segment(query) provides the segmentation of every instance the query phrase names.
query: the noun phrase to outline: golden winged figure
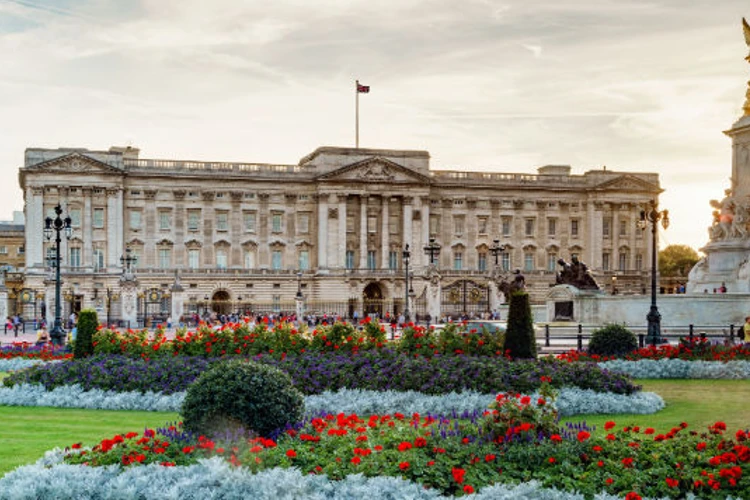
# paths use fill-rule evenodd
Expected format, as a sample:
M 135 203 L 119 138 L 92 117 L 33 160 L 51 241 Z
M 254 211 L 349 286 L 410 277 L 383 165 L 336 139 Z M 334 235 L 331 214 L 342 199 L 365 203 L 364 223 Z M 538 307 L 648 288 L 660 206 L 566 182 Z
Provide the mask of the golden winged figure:
M 748 46 L 749 50 L 750 48 L 750 26 L 744 17 L 743 17 L 742 21 L 745 41 Z M 750 52 L 749 52 L 745 59 L 749 61 L 750 63 Z

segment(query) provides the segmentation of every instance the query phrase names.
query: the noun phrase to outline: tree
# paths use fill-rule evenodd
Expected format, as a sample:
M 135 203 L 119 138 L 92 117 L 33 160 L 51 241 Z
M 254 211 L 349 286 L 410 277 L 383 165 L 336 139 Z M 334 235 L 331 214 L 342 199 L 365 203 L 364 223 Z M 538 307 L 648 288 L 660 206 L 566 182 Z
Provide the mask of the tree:
M 670 245 L 659 252 L 658 261 L 659 273 L 664 277 L 687 277 L 689 272 L 698 261 L 699 257 L 696 251 L 687 245 Z

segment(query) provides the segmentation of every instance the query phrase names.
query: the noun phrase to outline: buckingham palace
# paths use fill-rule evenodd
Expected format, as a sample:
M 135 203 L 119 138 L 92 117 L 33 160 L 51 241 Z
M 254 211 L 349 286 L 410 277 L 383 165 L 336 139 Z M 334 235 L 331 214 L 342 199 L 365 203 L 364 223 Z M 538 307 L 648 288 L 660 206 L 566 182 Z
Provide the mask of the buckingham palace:
M 18 177 L 25 199 L 25 288 L 52 320 L 55 283 L 55 242 L 44 238 L 45 221 L 60 205 L 63 217 L 70 217 L 70 230 L 60 246 L 63 315 L 89 307 L 99 310 L 100 318 L 140 324 L 188 315 L 301 311 L 315 314 L 332 313 L 348 316 L 371 314 L 453 315 L 482 314 L 495 310 L 504 301 L 503 284 L 517 268 L 523 273 L 533 301 L 542 302 L 555 279 L 558 259 L 580 258 L 607 292 L 640 293 L 647 276 L 652 248 L 637 226 L 641 210 L 662 191 L 657 173 L 616 172 L 605 167 L 572 176 L 570 165 L 541 165 L 535 174 L 431 169 L 428 151 L 320 147 L 294 164 L 233 163 L 142 158 L 137 147 L 112 147 L 108 152 L 76 148 L 28 149 Z

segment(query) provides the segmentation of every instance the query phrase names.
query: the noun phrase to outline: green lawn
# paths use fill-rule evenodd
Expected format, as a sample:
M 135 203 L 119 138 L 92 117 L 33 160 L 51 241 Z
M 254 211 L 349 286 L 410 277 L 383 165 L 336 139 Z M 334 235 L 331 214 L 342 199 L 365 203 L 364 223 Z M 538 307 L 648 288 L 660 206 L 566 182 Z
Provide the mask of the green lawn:
M 141 432 L 147 427 L 151 428 L 160 427 L 167 422 L 175 422 L 179 418 L 176 413 L 162 412 L 65 409 L 45 407 L 16 407 L 0 406 L 0 433 L 2 444 L 0 448 L 0 476 L 20 465 L 31 463 L 43 456 L 44 452 L 53 448 L 69 446 L 76 442 L 82 442 L 86 445 L 93 445 L 105 438 L 132 431 Z
M 612 419 L 619 425 L 635 424 L 644 427 L 652 427 L 663 433 L 683 422 L 687 422 L 692 430 L 702 430 L 717 421 L 725 422 L 729 430 L 746 429 L 750 428 L 750 380 L 636 380 L 642 386 L 644 391 L 657 393 L 665 400 L 666 408 L 654 415 L 643 415 L 625 414 L 605 416 L 595 415 L 586 417 L 576 416 L 564 419 L 565 421 L 576 422 L 584 420 L 589 424 L 596 425 L 598 430 L 602 430 L 604 422 Z
M 42 456 L 45 451 L 57 447 L 66 447 L 78 441 L 91 446 L 104 438 L 131 431 L 142 432 L 145 427 L 153 428 L 180 419 L 176 413 L 157 412 L 85 410 L 38 407 L 12 407 L 0 406 L 0 435 L 2 442 L 0 449 L 0 476 L 20 465 L 30 463 Z M 564 420 L 574 422 L 584 420 L 602 431 L 604 422 L 614 420 L 619 425 L 636 425 L 656 428 L 658 432 L 665 432 L 684 421 L 688 423 L 691 429 L 701 430 L 718 420 L 724 421 L 731 431 L 741 428 L 747 429 L 750 425 L 750 380 L 638 380 L 645 390 L 661 394 L 668 406 L 656 415 L 643 415 L 575 416 Z

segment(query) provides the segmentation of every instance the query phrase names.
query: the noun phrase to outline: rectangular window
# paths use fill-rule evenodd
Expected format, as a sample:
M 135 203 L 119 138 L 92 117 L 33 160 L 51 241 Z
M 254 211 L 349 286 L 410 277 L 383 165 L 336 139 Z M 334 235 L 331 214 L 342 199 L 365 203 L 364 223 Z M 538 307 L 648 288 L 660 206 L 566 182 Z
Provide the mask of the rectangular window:
M 298 225 L 297 223 L 298 234 L 305 234 L 309 233 L 309 226 L 310 216 L 308 213 L 298 214 Z
M 509 271 L 511 267 L 510 253 L 508 252 L 502 252 L 501 257 L 502 269 L 505 271 Z
M 299 254 L 299 269 L 302 270 L 308 270 L 309 268 L 309 251 L 307 250 L 301 250 Z
M 534 236 L 535 223 L 535 219 L 531 218 L 527 218 L 526 220 L 525 218 L 525 236 Z
M 555 237 L 556 235 L 556 224 L 557 220 L 554 218 L 549 218 L 547 222 L 548 230 L 548 236 L 551 237 Z
M 227 253 L 226 250 L 221 249 L 216 251 L 216 265 L 217 269 L 226 269 L 228 265 L 227 257 Z
M 347 250 L 345 256 L 346 261 L 345 264 L 346 269 L 350 270 L 354 269 L 354 251 L 351 250 Z
M 369 270 L 375 270 L 376 268 L 376 252 L 374 251 L 368 251 L 367 256 L 367 265 Z
M 244 223 L 245 231 L 247 232 L 256 233 L 256 212 L 244 212 L 243 219 L 244 217 Z
M 454 255 L 454 270 L 462 270 L 463 268 L 463 254 L 460 252 L 456 252 Z
M 171 215 L 170 211 L 164 210 L 158 212 L 159 218 L 159 230 L 169 230 L 171 227 Z
M 572 221 L 571 219 L 571 237 L 576 239 L 579 235 L 579 222 L 577 219 L 573 219 Z
M 557 254 L 555 253 L 548 253 L 547 263 L 548 261 L 547 270 L 549 271 L 553 271 L 553 273 L 556 269 L 557 263 Z
M 228 225 L 229 213 L 225 211 L 216 211 L 216 229 L 219 231 L 228 231 Z
M 142 212 L 139 210 L 131 210 L 129 215 L 130 229 L 133 230 L 140 230 L 142 225 Z
M 479 217 L 478 220 L 478 234 L 483 235 L 489 234 L 488 233 L 488 218 L 486 217 Z
M 611 235 L 612 218 L 610 217 L 604 217 L 602 223 L 602 234 L 604 238 L 609 238 Z
M 79 208 L 71 208 L 70 210 L 71 226 L 76 228 L 81 226 L 81 209 Z
M 431 236 L 437 235 L 439 231 L 439 216 L 435 215 L 430 215 L 429 222 L 429 232 Z
M 93 221 L 92 226 L 95 228 L 104 228 L 104 208 L 94 208 L 93 213 Z
M 81 248 L 70 248 L 69 263 L 70 267 L 75 268 L 79 268 L 81 265 Z
M 200 262 L 200 249 L 189 249 L 188 252 L 188 267 L 191 269 L 198 269 L 200 266 L 199 262 Z
M 255 267 L 255 259 L 254 252 L 251 250 L 246 250 L 244 254 L 244 265 L 245 269 L 254 269 Z
M 131 254 L 132 261 L 130 265 L 131 269 L 131 270 L 135 270 L 138 265 L 140 264 L 141 260 L 141 251 L 138 249 L 132 249 Z
M 620 221 L 619 222 L 619 236 L 624 237 L 628 236 L 627 235 L 627 221 L 623 220 L 622 220 Z
M 4 246 L 0 246 L 0 255 L 7 255 L 8 253 L 7 246 L 3 245 Z
M 355 231 L 355 220 L 354 215 L 350 214 L 347 214 L 346 224 L 346 229 L 347 233 L 354 233 Z
M 93 260 L 94 272 L 98 272 L 104 269 L 104 253 L 103 249 L 99 248 L 95 248 L 93 252 Z
M 367 221 L 367 232 L 371 234 L 376 233 L 377 231 L 377 217 L 375 216 L 368 216 Z
M 637 271 L 642 271 L 643 269 L 643 258 L 642 254 L 637 254 L 635 258 L 635 267 Z
M 532 271 L 535 269 L 534 260 L 534 253 L 532 252 L 526 252 L 524 255 L 524 270 L 527 271 Z
M 17 254 L 19 255 L 21 255 L 25 254 L 25 246 L 19 246 L 17 249 Z
M 628 254 L 624 252 L 620 252 L 618 256 L 618 270 L 623 271 L 627 270 Z
M 47 248 L 47 266 L 51 268 L 57 267 L 56 266 L 56 252 L 54 247 L 50 247 L 52 248 Z
M 609 271 L 611 266 L 610 261 L 610 253 L 606 252 L 602 254 L 602 270 L 607 271 Z
M 464 216 L 454 216 L 454 234 L 457 236 L 462 236 L 464 232 L 464 220 L 465 220 Z
M 167 269 L 171 267 L 171 249 L 167 248 L 162 248 L 158 250 L 159 264 L 160 269 Z
M 502 217 L 501 226 L 501 231 L 503 236 L 510 236 L 511 234 L 512 220 L 510 217 Z
M 282 228 L 283 218 L 281 213 L 273 213 L 272 216 L 272 232 L 277 233 L 278 233 L 282 232 Z
M 187 227 L 188 231 L 195 231 L 199 230 L 200 226 L 201 211 L 198 209 L 191 209 L 187 211 Z
M 389 218 L 389 233 L 393 235 L 394 234 L 398 234 L 399 232 L 399 217 L 396 215 L 391 215 Z
M 481 271 L 486 271 L 487 269 L 487 254 L 485 253 L 479 253 L 478 256 L 478 270 Z
M 282 252 L 279 250 L 274 250 L 272 253 L 272 269 L 275 270 L 281 270 L 282 268 Z
M 394 251 L 390 251 L 389 254 L 389 269 L 392 270 L 397 270 L 398 268 L 398 252 Z

